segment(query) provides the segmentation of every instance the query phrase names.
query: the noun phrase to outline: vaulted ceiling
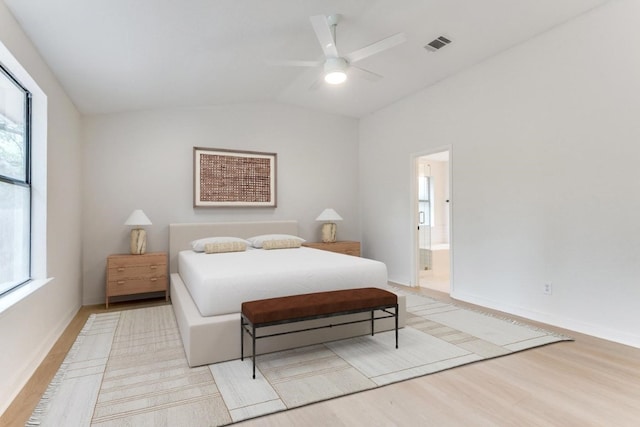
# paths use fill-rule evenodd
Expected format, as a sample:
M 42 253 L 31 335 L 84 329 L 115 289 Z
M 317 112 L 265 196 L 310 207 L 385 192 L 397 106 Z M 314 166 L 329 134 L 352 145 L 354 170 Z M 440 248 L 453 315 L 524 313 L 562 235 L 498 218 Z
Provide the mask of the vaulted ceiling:
M 362 117 L 567 21 L 608 0 L 127 0 L 4 0 L 11 11 L 51 68 L 79 110 L 86 115 L 134 110 L 254 102 L 275 102 L 291 104 L 354 117 Z M 341 14 L 337 31 L 337 47 L 342 55 L 399 32 L 406 33 L 406 43 L 359 61 L 357 65 L 385 77 L 377 83 L 351 76 L 344 85 L 336 86 L 322 85 L 310 90 L 321 74 L 321 68 L 286 67 L 269 65 L 270 60 L 286 59 L 321 60 L 323 54 L 308 17 L 321 14 Z M 423 47 L 439 36 L 444 36 L 453 42 L 434 53 Z

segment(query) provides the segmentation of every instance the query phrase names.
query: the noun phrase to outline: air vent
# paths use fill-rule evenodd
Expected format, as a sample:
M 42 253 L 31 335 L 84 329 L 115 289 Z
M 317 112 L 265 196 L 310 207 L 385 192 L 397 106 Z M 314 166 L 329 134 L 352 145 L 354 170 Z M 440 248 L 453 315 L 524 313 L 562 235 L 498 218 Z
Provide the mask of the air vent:
M 435 52 L 445 46 L 451 43 L 451 40 L 450 40 L 443 36 L 439 36 L 439 37 L 435 39 L 423 47 L 427 50 L 431 52 Z

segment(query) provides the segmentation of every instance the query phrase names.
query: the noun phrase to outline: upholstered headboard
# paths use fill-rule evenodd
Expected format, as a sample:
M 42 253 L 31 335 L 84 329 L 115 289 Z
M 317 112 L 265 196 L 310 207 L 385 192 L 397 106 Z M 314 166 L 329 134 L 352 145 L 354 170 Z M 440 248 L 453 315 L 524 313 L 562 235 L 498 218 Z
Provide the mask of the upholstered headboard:
M 178 273 L 178 253 L 182 250 L 191 249 L 190 243 L 195 239 L 218 236 L 229 236 L 245 238 L 263 234 L 285 234 L 298 235 L 298 222 L 294 220 L 286 221 L 237 222 L 215 223 L 178 223 L 169 225 L 169 255 L 170 273 Z

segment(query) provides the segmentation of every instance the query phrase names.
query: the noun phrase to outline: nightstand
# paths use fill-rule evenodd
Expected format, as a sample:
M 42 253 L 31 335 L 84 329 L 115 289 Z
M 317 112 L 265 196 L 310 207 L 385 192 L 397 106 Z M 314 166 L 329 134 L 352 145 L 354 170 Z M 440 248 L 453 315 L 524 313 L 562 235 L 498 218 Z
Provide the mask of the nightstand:
M 301 245 L 303 246 L 323 250 L 345 254 L 347 255 L 360 256 L 360 242 L 354 241 L 337 241 L 332 243 L 316 242 L 306 242 Z
M 108 308 L 110 297 L 117 296 L 130 295 L 164 291 L 166 300 L 168 301 L 168 253 L 160 252 L 140 255 L 122 254 L 108 256 L 107 261 L 106 306 Z

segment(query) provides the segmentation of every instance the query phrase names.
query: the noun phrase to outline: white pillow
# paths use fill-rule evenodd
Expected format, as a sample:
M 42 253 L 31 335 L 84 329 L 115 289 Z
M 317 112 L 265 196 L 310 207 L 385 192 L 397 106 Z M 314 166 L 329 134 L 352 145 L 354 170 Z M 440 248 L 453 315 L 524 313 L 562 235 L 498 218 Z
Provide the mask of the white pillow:
M 251 245 L 247 240 L 235 237 L 210 237 L 208 238 L 198 239 L 191 242 L 191 246 L 193 251 L 198 252 L 205 252 L 205 245 L 208 243 L 222 243 L 239 242 L 244 243 L 247 245 Z
M 296 236 L 285 234 L 265 234 L 267 235 L 262 235 L 251 237 L 247 239 L 251 246 L 255 248 L 262 248 L 265 241 L 272 240 L 296 240 L 300 242 L 300 243 L 304 243 L 306 240 Z

